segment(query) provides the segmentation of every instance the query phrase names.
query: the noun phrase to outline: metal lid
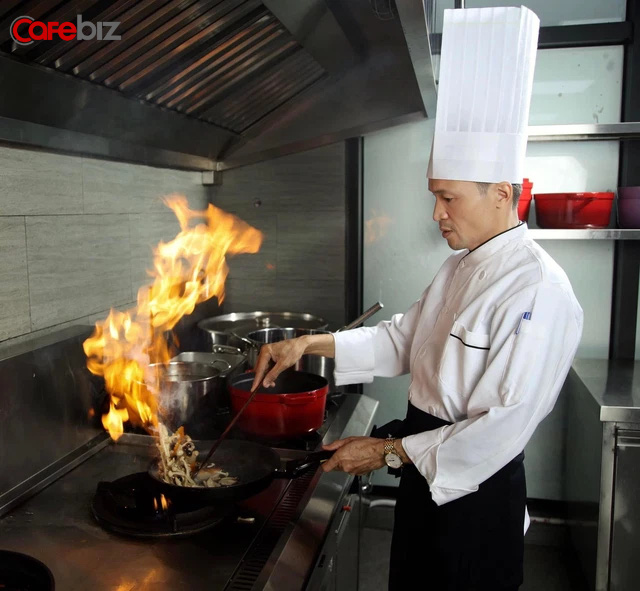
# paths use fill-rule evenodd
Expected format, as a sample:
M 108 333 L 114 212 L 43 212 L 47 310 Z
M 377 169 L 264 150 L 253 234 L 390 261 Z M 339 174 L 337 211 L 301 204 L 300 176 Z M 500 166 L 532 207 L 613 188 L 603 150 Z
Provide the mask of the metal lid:
M 228 332 L 243 337 L 253 331 L 266 328 L 293 328 L 322 329 L 327 328 L 328 324 L 323 318 L 306 313 L 284 312 L 270 312 L 256 311 L 249 312 L 232 313 L 213 317 L 202 320 L 198 323 L 199 328 L 204 330 Z

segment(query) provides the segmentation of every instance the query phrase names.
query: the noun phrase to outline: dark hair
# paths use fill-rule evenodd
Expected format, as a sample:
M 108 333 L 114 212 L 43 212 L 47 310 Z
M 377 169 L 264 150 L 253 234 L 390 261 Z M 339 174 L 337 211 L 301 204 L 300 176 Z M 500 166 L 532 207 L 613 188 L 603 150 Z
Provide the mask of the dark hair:
M 517 208 L 519 199 L 522 192 L 522 184 L 517 183 L 515 184 L 512 183 L 513 195 L 513 201 L 512 205 L 515 210 Z M 476 182 L 479 192 L 485 195 L 487 194 L 488 190 L 492 183 Z

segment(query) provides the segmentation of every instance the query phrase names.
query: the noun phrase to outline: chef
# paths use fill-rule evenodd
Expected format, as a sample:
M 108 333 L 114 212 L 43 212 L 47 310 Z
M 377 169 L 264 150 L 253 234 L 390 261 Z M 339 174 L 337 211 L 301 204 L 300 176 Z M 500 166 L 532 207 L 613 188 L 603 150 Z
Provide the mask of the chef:
M 523 581 L 524 533 L 528 524 L 523 450 L 539 423 L 552 410 L 582 336 L 583 314 L 565 273 L 553 259 L 527 236 L 527 225 L 518 221 L 517 204 L 522 178 L 539 20 L 531 11 L 523 7 L 445 10 L 439 92 L 433 146 L 427 177 L 434 200 L 433 218 L 454 253 L 444 263 L 420 298 L 407 311 L 377 325 L 333 334 L 306 336 L 263 346 L 257 363 L 255 384 L 272 385 L 280 372 L 294 364 L 304 353 L 335 357 L 335 384 L 369 383 L 377 376 L 391 377 L 411 373 L 406 419 L 389 424 L 380 436 L 347 438 L 325 446 L 336 453 L 322 468 L 362 475 L 385 466 L 401 474 L 392 542 L 389 588 L 393 590 L 516 590 Z

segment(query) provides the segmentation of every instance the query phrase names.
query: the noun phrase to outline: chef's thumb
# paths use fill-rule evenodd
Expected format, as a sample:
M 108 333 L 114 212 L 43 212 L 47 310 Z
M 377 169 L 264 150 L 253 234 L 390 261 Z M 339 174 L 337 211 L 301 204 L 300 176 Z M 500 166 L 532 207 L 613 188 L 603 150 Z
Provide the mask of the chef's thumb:
M 276 363 L 272 369 L 268 372 L 264 378 L 263 383 L 265 387 L 269 388 L 275 386 L 275 381 L 282 371 L 286 369 L 282 364 Z

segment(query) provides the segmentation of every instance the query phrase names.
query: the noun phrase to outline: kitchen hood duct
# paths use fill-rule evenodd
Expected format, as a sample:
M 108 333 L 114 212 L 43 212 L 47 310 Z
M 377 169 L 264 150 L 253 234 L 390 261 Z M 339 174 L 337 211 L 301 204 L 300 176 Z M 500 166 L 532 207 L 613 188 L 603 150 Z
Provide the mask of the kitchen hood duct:
M 432 109 L 425 90 L 434 80 L 420 80 L 431 68 L 423 0 L 376 0 L 247 0 L 8 0 L 0 4 L 0 142 L 156 165 L 203 170 L 219 170 L 333 142 L 401 122 L 424 117 Z M 10 33 L 11 23 L 20 15 L 44 22 L 77 22 L 79 14 L 84 23 L 116 22 L 119 40 L 36 40 L 27 46 L 15 42 Z M 393 8 L 385 19 L 381 18 L 380 5 Z M 18 32 L 26 36 L 28 22 Z

